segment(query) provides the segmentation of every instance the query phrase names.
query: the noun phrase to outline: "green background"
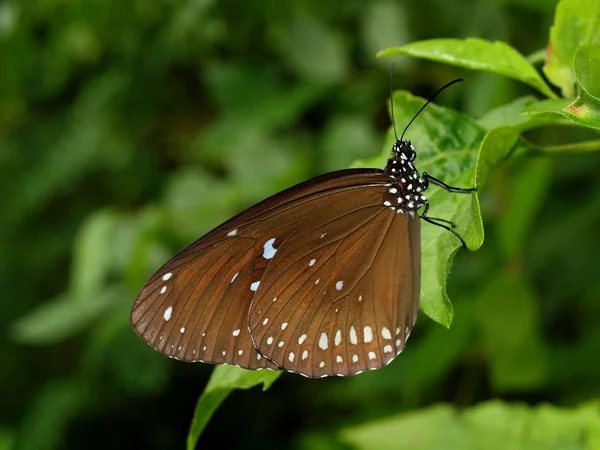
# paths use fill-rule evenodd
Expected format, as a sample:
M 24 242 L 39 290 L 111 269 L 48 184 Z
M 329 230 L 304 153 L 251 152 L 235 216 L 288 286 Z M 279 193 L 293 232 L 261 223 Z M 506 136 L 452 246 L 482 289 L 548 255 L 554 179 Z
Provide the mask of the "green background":
M 390 143 L 388 107 L 390 63 L 396 61 L 392 86 L 426 98 L 454 77 L 466 79 L 435 101 L 459 112 L 432 107 L 406 136 L 422 145 L 421 162 L 428 156 L 428 138 L 444 148 L 455 135 L 456 120 L 485 137 L 478 163 L 496 168 L 477 179 L 486 241 L 477 252 L 458 251 L 446 288 L 454 308 L 426 294 L 422 313 L 404 354 L 386 368 L 354 377 L 315 380 L 285 373 L 265 393 L 257 388 L 234 391 L 215 412 L 199 439 L 199 448 L 453 448 L 600 449 L 600 271 L 600 156 L 597 152 L 600 16 L 595 0 L 563 0 L 556 12 L 557 2 L 545 0 L 464 1 L 291 1 L 44 0 L 0 2 L 0 412 L 0 449 L 183 448 L 197 402 L 214 367 L 167 360 L 138 339 L 128 323 L 129 309 L 147 277 L 180 249 L 242 209 L 286 187 L 319 174 L 353 165 L 381 165 Z M 553 86 L 513 61 L 489 70 L 508 50 L 471 41 L 440 42 L 436 49 L 456 49 L 455 60 L 431 56 L 432 44 L 407 46 L 378 59 L 377 51 L 429 39 L 470 37 L 506 42 L 526 56 Z M 237 380 L 239 373 L 222 371 L 199 406 L 210 412 L 232 387 L 249 387 L 261 380 Z M 402 92 L 395 97 L 397 125 L 401 130 L 414 110 L 414 98 Z M 434 194 L 431 208 L 447 218 L 449 204 Z M 450 164 L 431 173 L 445 181 L 455 168 Z M 499 164 L 510 145 L 519 142 L 514 156 Z M 447 248 L 440 271 L 443 279 L 452 248 Z M 456 176 L 462 186 L 476 179 Z M 549 39 L 554 50 L 545 62 Z

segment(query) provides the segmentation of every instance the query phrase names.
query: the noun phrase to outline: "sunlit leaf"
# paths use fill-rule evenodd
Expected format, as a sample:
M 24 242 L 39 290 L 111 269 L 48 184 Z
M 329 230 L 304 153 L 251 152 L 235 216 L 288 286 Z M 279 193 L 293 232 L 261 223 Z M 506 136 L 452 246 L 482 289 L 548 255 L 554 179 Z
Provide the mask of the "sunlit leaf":
M 547 115 L 549 114 L 562 116 L 579 125 L 593 129 L 600 130 L 600 110 L 584 102 L 579 99 L 574 102 L 570 99 L 549 99 L 531 104 L 524 109 L 522 113 L 530 116 Z
M 575 408 L 561 408 L 549 405 L 533 407 L 496 401 L 491 401 L 462 411 L 446 405 L 434 406 L 417 412 L 404 414 L 344 429 L 339 434 L 341 440 L 357 449 L 404 450 L 432 450 L 436 449 L 457 450 L 473 450 L 481 448 L 523 450 L 559 450 L 563 449 L 584 450 L 596 447 L 600 442 L 600 412 L 598 403 L 592 403 Z
M 550 31 L 550 41 L 548 45 L 544 72 L 550 81 L 560 87 L 564 97 L 575 97 L 575 76 L 573 70 L 573 59 L 578 48 L 583 45 L 597 43 L 600 39 L 600 27 L 598 26 L 600 14 L 600 3 L 596 0 L 561 0 L 557 6 L 554 23 Z
M 476 70 L 482 70 L 499 74 L 521 81 L 537 89 L 545 95 L 552 98 L 556 96 L 525 57 L 512 47 L 501 41 L 492 42 L 477 38 L 469 38 L 464 40 L 454 39 L 435 39 L 411 43 L 403 46 L 387 49 L 380 52 L 378 56 L 383 57 L 404 54 Z

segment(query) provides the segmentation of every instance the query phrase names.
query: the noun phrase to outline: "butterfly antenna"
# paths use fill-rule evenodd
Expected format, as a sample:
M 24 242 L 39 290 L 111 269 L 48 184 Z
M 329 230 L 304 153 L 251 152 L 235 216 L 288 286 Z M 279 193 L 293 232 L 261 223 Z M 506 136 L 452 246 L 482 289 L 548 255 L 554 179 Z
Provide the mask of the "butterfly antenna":
M 414 121 L 418 116 L 425 108 L 425 107 L 435 99 L 437 95 L 447 88 L 456 83 L 464 80 L 460 78 L 452 81 L 448 83 L 442 87 L 425 103 L 410 121 L 404 130 L 401 136 L 400 141 L 402 141 L 404 135 L 407 130 Z M 393 101 L 392 103 L 392 119 L 393 117 Z
M 391 112 L 393 129 L 396 140 L 397 141 L 398 141 L 397 130 L 396 131 L 394 112 L 393 88 L 393 75 L 395 64 L 396 63 L 392 63 L 390 71 L 390 92 Z

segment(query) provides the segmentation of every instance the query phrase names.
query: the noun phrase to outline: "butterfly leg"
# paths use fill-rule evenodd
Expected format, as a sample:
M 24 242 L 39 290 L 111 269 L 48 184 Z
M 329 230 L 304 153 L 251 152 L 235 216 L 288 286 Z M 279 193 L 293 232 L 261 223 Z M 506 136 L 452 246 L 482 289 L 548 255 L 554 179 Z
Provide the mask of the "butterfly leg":
M 465 241 L 454 229 L 456 226 L 454 222 L 439 218 L 433 218 L 426 216 L 429 209 L 429 205 L 428 201 L 425 205 L 424 210 L 420 217 L 427 222 L 445 229 L 455 235 L 460 241 L 463 247 L 467 248 Z M 423 179 L 425 183 L 425 189 L 427 188 L 430 182 L 452 193 L 467 193 L 476 192 L 478 188 L 460 188 L 451 186 L 432 176 L 425 172 L 423 174 Z
M 439 222 L 448 224 L 450 227 L 454 228 L 457 226 L 454 222 L 447 220 L 439 218 L 433 218 L 433 220 L 435 220 Z M 429 209 L 429 202 L 426 202 L 424 208 L 423 212 L 419 216 L 423 219 L 427 218 L 428 219 L 426 216 Z
M 423 174 L 423 178 L 426 188 L 430 182 L 444 189 L 449 192 L 454 193 L 469 193 L 478 191 L 476 187 L 472 188 L 460 188 L 451 186 L 425 172 Z

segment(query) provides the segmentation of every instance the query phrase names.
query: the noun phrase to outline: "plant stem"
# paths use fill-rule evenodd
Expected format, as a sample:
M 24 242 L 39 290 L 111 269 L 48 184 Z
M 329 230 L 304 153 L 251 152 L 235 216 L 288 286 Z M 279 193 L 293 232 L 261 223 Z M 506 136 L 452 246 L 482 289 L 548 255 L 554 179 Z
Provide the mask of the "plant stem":
M 534 65 L 545 61 L 546 55 L 546 50 L 547 49 L 543 48 L 534 52 L 527 56 L 527 59 L 530 64 Z
M 592 140 L 583 142 L 568 144 L 554 146 L 550 146 L 538 147 L 539 150 L 545 152 L 569 152 L 574 153 L 600 151 L 600 140 Z

